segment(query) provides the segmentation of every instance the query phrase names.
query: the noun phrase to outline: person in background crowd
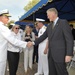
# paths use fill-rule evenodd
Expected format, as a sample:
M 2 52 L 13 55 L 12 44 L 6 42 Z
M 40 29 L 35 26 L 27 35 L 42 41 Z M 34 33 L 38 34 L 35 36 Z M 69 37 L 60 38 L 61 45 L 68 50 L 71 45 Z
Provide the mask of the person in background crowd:
M 13 26 L 11 23 L 8 28 L 11 29 Z
M 71 30 L 72 30 L 72 34 L 75 41 L 75 29 L 74 29 L 72 24 L 70 24 Z
M 24 34 L 23 29 L 22 30 L 20 27 L 19 32 L 21 34 L 21 38 L 23 41 L 23 32 Z
M 14 45 L 17 46 L 21 47 L 22 48 L 26 48 L 27 45 L 29 48 L 29 44 L 26 42 L 25 42 L 15 39 L 15 37 L 11 36 L 11 32 L 8 28 L 8 27 L 5 26 L 8 24 L 8 23 L 10 15 L 8 10 L 6 9 L 1 11 L 0 12 L 0 75 L 5 75 L 6 62 L 7 58 L 7 48 L 8 42 L 9 42 Z
M 14 46 L 13 44 L 9 43 L 8 42 L 8 47 L 7 51 L 8 49 L 7 56 L 9 69 L 9 75 L 16 75 L 17 69 L 18 67 L 19 59 L 20 47 Z M 11 29 L 11 36 L 13 36 L 17 39 L 21 40 L 21 34 L 19 32 L 19 25 L 16 25 L 14 23 Z
M 36 46 L 34 46 L 33 57 L 33 65 L 35 61 L 38 63 L 38 45 Z M 33 29 L 33 31 L 35 34 L 35 39 L 39 38 L 38 37 L 38 33 L 39 29 L 37 23 L 37 21 L 34 26 L 36 27 Z M 36 56 L 36 60 L 35 58 Z
M 60 19 L 58 16 L 58 12 L 55 8 L 51 8 L 47 10 L 47 16 L 50 21 L 50 23 L 47 28 L 43 35 L 36 40 L 34 41 L 36 42 L 32 42 L 28 44 L 31 46 L 34 45 L 38 45 L 40 43 L 48 37 L 48 49 L 49 47 L 48 54 L 48 61 L 49 71 L 49 75 L 68 75 L 68 73 L 66 67 L 66 63 L 70 62 L 72 58 L 73 54 L 73 49 L 74 43 L 72 33 L 69 25 L 67 21 L 63 19 Z
M 43 75 L 48 75 L 48 63 L 47 54 L 44 54 L 44 49 L 46 48 L 46 44 L 48 40 L 49 39 L 45 39 L 44 41 L 39 44 L 38 49 L 38 57 L 39 55 L 38 64 L 38 68 L 37 73 L 33 74 L 36 75 L 40 75 L 45 74 Z M 38 37 L 39 37 L 45 32 L 46 28 L 46 25 L 45 27 L 44 22 L 45 20 L 37 18 L 36 19 L 39 30 Z
M 23 41 L 23 32 L 24 34 L 23 28 L 22 30 L 20 26 L 19 25 L 20 30 L 19 28 L 19 32 L 21 36 L 21 40 Z M 23 48 L 21 48 L 20 53 L 24 52 L 23 51 Z
M 29 48 L 27 47 L 25 48 L 24 53 L 24 65 L 25 73 L 27 73 L 28 65 L 31 70 L 32 68 L 32 64 L 33 52 L 33 48 L 34 50 L 33 46 Z M 27 42 L 31 41 L 32 43 L 35 39 L 35 35 L 32 31 L 31 27 L 28 25 L 25 27 L 25 31 L 23 36 L 23 40 Z

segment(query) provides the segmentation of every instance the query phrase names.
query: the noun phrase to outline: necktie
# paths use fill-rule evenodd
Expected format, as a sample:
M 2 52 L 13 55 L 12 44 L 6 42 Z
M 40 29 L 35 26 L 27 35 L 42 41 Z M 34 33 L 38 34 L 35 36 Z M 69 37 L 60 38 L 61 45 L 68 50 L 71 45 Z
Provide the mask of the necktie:
M 54 29 L 54 22 L 52 22 L 52 29 Z

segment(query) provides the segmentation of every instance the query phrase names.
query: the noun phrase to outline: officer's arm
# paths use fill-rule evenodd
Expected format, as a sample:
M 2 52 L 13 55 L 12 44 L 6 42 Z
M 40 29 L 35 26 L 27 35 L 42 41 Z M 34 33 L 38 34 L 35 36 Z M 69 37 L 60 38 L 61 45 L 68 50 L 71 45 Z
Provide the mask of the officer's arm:
M 47 28 L 46 31 L 42 34 L 44 35 L 42 35 L 37 39 L 35 40 L 34 44 L 37 45 L 43 41 L 48 37 Z

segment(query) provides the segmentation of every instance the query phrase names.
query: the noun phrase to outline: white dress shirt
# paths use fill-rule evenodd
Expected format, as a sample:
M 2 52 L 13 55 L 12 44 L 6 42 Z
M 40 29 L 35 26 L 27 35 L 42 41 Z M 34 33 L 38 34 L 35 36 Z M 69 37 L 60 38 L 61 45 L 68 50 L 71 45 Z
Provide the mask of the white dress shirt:
M 0 24 L 0 62 L 5 61 L 7 58 L 7 48 L 8 42 L 9 42 L 14 45 L 22 48 L 26 48 L 27 42 L 24 42 L 20 40 L 14 38 L 14 36 L 11 36 L 11 31 L 7 28 L 9 27 L 6 27 L 1 21 Z
M 59 18 L 60 17 L 57 17 L 54 22 L 54 26 L 55 26 Z
M 9 42 L 8 45 L 8 49 L 6 50 L 13 52 L 20 52 L 20 50 L 21 48 L 12 44 Z M 15 34 L 12 30 L 11 32 L 11 36 L 14 36 L 14 38 L 21 40 L 21 34 L 19 33 Z

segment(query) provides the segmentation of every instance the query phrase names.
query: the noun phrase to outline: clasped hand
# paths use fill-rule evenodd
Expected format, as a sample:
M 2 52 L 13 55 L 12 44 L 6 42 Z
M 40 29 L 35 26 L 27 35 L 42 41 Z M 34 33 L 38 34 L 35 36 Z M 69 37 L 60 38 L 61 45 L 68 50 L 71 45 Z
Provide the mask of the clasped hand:
M 33 44 L 30 40 L 27 44 L 27 48 L 28 46 L 29 48 L 33 46 Z

